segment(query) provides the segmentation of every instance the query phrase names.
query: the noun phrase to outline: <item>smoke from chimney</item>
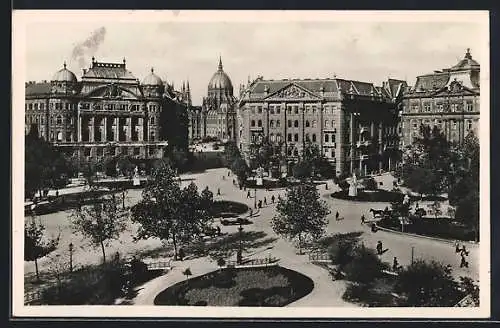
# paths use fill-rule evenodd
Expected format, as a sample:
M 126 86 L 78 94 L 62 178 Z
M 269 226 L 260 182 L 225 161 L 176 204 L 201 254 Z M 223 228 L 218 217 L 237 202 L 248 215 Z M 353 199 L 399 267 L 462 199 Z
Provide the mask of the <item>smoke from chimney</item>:
M 87 59 L 96 53 L 101 43 L 104 41 L 106 33 L 106 27 L 101 27 L 93 32 L 89 38 L 82 42 L 76 45 L 72 52 L 72 60 L 76 61 L 81 69 L 85 67 L 88 60 Z

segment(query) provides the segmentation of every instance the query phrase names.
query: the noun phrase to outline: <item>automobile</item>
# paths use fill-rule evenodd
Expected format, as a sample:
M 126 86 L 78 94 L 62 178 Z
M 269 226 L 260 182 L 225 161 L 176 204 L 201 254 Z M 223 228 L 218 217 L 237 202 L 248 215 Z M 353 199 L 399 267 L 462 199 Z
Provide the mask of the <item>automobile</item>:
M 230 225 L 245 225 L 253 223 L 249 220 L 245 218 L 231 218 L 229 219 L 222 219 L 220 220 L 221 224 L 225 226 Z

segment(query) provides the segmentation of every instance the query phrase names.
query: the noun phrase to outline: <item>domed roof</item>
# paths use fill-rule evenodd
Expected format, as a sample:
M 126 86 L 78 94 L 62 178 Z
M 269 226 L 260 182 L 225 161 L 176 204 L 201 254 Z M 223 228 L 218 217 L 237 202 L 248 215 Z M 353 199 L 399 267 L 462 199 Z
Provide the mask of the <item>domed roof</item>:
M 75 74 L 66 68 L 66 63 L 63 64 L 63 69 L 60 70 L 55 73 L 52 79 L 52 81 L 65 82 L 77 82 L 77 79 Z
M 232 92 L 233 88 L 232 83 L 229 77 L 223 70 L 222 62 L 220 57 L 219 62 L 218 70 L 214 73 L 208 85 L 208 89 L 222 89 L 231 90 Z
M 163 82 L 160 77 L 158 77 L 155 73 L 154 75 L 154 70 L 155 69 L 151 68 L 151 73 L 144 78 L 142 82 L 143 85 L 160 86 L 164 85 L 163 84 Z

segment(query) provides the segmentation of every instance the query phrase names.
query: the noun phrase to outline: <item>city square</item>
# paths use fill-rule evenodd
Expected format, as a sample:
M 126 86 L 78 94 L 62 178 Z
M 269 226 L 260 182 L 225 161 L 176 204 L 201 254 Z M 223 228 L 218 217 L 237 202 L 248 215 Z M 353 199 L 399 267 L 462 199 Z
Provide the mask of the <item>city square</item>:
M 480 95 L 480 60 L 484 59 L 472 28 L 466 39 L 454 39 L 453 47 L 436 59 L 423 51 L 415 68 L 399 63 L 393 71 L 383 65 L 371 73 L 369 55 L 359 62 L 360 69 L 347 69 L 334 73 L 334 64 L 310 69 L 326 73 L 321 79 L 297 66 L 299 77 L 286 78 L 259 61 L 243 69 L 252 71 L 245 82 L 242 67 L 228 55 L 203 54 L 203 71 L 196 56 L 188 56 L 182 64 L 188 78 L 179 83 L 164 77 L 165 64 L 145 70 L 141 80 L 134 73 L 146 59 L 129 58 L 132 50 L 119 54 L 107 47 L 108 34 L 119 31 L 112 25 L 95 29 L 87 39 L 73 45 L 72 52 L 49 80 L 40 80 L 41 72 L 52 71 L 46 66 L 25 83 L 24 118 L 24 305 L 33 308 L 39 305 L 214 306 L 309 308 L 422 307 L 480 307 L 480 289 L 490 283 L 481 281 L 487 259 L 481 255 L 485 218 L 480 212 L 481 165 L 480 111 L 484 110 Z M 400 36 L 392 28 L 368 24 L 359 30 L 384 40 L 384 33 Z M 304 24 L 289 28 L 305 34 L 328 30 L 328 23 L 320 27 Z M 448 37 L 453 29 L 462 31 L 461 24 L 435 23 Z M 186 35 L 196 38 L 202 34 L 201 29 L 183 24 Z M 160 34 L 172 28 L 169 24 L 150 30 Z M 420 23 L 407 29 L 417 38 Z M 245 25 L 234 25 L 235 33 L 248 30 Z M 277 28 L 275 40 L 287 39 Z M 40 51 L 33 45 L 32 55 Z M 151 44 L 150 49 L 165 47 Z

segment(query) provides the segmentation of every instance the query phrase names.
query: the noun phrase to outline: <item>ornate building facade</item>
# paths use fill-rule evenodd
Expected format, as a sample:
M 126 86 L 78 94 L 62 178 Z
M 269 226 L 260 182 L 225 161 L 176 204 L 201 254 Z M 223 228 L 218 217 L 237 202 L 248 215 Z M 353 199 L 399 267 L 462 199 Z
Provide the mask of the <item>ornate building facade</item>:
M 141 82 L 127 69 L 125 59 L 120 63 L 110 63 L 98 62 L 92 57 L 91 68 L 84 69 L 80 82 L 73 72 L 64 67 L 55 74 L 50 82 L 44 81 L 40 83 L 28 82 L 25 88 L 25 134 L 35 129 L 38 135 L 57 146 L 69 155 L 83 156 L 88 159 L 122 154 L 141 159 L 163 157 L 165 148 L 168 144 L 165 131 L 171 116 L 174 112 L 181 111 L 187 107 L 185 96 L 181 93 L 174 91 L 172 87 L 160 79 L 152 70 Z
M 465 56 L 454 66 L 429 74 L 418 76 L 414 87 L 408 90 L 403 97 L 403 107 L 401 125 L 401 134 L 402 146 L 411 144 L 415 138 L 419 136 L 421 125 L 438 127 L 444 134 L 448 141 L 460 144 L 471 130 L 477 135 L 479 124 L 480 102 L 480 64 L 473 59 L 469 49 L 467 49 Z
M 407 82 L 391 79 L 380 88 L 371 83 L 347 80 L 338 78 L 322 79 L 265 80 L 260 77 L 245 87 L 239 103 L 237 143 L 241 151 L 247 156 L 251 156 L 250 152 L 251 146 L 268 140 L 287 163 L 288 175 L 295 162 L 300 160 L 306 144 L 311 143 L 318 146 L 322 153 L 334 165 L 336 174 L 351 173 L 357 170 L 364 172 L 391 168 L 399 158 L 397 125 L 398 121 L 398 107 Z
M 233 86 L 231 80 L 228 75 L 224 72 L 221 58 L 219 58 L 218 68 L 209 82 L 207 96 L 203 98 L 202 107 L 191 107 L 189 114 L 189 131 L 190 139 L 201 139 L 207 137 L 216 138 L 223 141 L 231 140 L 235 140 L 236 122 L 236 111 L 237 101 L 233 94 Z

